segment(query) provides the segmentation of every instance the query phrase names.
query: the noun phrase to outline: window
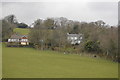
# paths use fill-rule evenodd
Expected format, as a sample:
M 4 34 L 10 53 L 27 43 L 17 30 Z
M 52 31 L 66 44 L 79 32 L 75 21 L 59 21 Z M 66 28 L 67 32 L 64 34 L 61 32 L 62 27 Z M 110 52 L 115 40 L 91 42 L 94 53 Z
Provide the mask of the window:
M 13 39 L 13 42 L 17 41 L 15 40 L 17 39 Z
M 78 41 L 78 45 L 80 42 L 82 41 Z
M 21 41 L 25 42 L 29 41 L 26 39 L 21 39 Z
M 73 37 L 70 38 L 73 39 Z
M 8 42 L 11 42 L 11 39 L 8 39 Z
M 82 39 L 82 37 L 79 38 Z
M 16 42 L 16 39 L 13 40 Z
M 74 37 L 75 41 L 77 38 L 78 37 Z
M 11 42 L 13 42 L 13 39 L 11 39 Z

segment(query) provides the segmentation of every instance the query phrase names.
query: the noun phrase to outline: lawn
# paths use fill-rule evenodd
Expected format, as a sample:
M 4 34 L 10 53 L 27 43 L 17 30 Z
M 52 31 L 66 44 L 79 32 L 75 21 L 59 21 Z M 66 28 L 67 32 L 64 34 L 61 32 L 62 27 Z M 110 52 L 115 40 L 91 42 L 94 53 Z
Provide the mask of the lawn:
M 65 54 L 57 52 L 51 51 L 44 51 L 36 50 L 32 48 L 12 48 L 3 46 L 3 54 L 2 52 L 3 58 L 3 78 L 117 78 L 118 72 L 118 64 L 114 62 L 98 58 L 94 58 L 77 55 L 69 54 Z
M 15 27 L 14 32 L 18 33 L 22 35 L 29 35 L 27 34 L 31 31 L 29 29 L 25 28 L 16 28 Z

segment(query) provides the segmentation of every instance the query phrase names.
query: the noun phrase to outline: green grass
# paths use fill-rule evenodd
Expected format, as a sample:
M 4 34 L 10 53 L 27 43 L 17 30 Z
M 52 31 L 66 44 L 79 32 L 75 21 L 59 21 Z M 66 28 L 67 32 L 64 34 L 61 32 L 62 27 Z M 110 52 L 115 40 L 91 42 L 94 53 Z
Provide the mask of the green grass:
M 104 60 L 99 58 L 94 58 L 77 55 L 69 54 L 65 54 L 57 52 L 51 51 L 40 51 L 30 48 L 12 48 L 3 46 L 3 78 L 117 78 L 118 76 L 118 64 L 111 61 Z
M 15 27 L 14 32 L 18 33 L 22 35 L 28 35 L 30 31 L 29 29 L 23 28 L 16 28 Z

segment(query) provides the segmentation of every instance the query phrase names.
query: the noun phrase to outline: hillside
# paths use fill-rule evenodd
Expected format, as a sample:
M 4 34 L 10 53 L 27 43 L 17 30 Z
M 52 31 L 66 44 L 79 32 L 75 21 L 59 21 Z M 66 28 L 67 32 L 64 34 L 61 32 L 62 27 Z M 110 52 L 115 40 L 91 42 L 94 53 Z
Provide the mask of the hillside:
M 14 32 L 18 33 L 22 35 L 28 35 L 30 31 L 29 29 L 23 28 L 16 28 L 15 27 Z

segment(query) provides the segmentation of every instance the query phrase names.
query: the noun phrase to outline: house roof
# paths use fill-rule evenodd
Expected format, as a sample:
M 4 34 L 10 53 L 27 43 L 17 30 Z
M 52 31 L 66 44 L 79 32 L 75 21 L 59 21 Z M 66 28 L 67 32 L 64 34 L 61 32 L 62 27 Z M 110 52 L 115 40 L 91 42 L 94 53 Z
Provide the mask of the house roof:
M 81 34 L 68 34 L 70 33 L 66 34 L 70 37 L 79 37 L 83 35 Z
M 13 36 L 12 34 L 10 38 L 13 39 L 21 39 L 19 38 L 26 36 L 24 37 L 29 37 L 27 35 L 23 35 L 17 34 L 13 34 Z

